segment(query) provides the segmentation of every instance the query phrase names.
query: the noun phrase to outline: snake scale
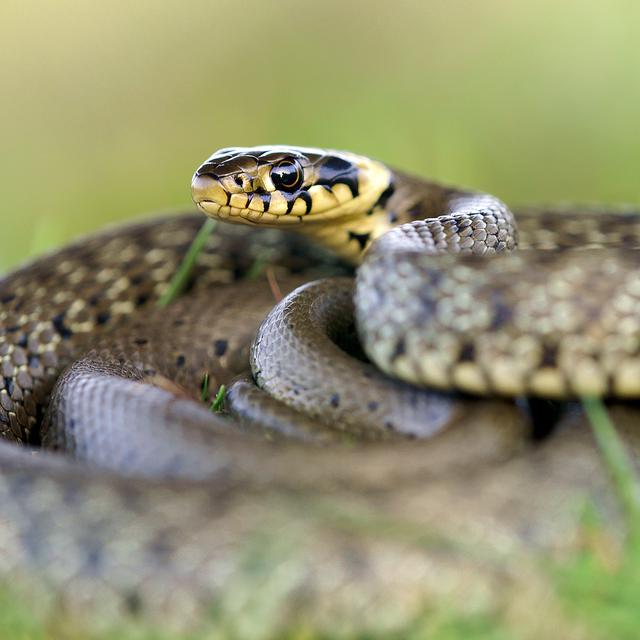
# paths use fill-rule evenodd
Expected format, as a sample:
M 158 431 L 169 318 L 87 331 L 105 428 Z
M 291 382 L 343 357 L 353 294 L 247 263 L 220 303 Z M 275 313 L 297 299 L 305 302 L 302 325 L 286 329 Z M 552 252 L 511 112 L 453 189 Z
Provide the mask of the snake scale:
M 554 210 L 522 211 L 516 218 L 498 198 L 428 182 L 353 153 L 275 146 L 219 150 L 197 169 L 192 185 L 193 199 L 205 214 L 239 225 L 219 225 L 198 257 L 187 292 L 165 309 L 157 305 L 202 222 L 200 215 L 189 213 L 135 223 L 88 237 L 16 270 L 0 281 L 0 429 L 0 574 L 7 579 L 42 585 L 60 602 L 103 614 L 141 614 L 189 625 L 240 581 L 256 577 L 249 559 L 255 547 L 280 548 L 281 566 L 288 567 L 285 611 L 334 618 L 360 611 L 374 619 L 376 609 L 414 611 L 445 577 L 459 590 L 492 580 L 493 569 L 476 566 L 447 545 L 428 552 L 384 536 L 389 524 L 409 519 L 417 528 L 487 540 L 499 549 L 556 544 L 573 522 L 565 506 L 582 491 L 594 491 L 613 514 L 595 450 L 577 410 L 569 410 L 558 422 L 563 427 L 536 446 L 531 427 L 541 420 L 522 398 L 572 399 L 584 394 L 633 399 L 640 393 L 640 269 L 637 258 L 640 229 L 635 213 Z M 207 407 L 221 384 L 230 385 L 223 414 Z M 614 407 L 623 426 L 638 420 L 632 405 Z M 361 513 L 388 523 L 367 528 L 352 522 Z

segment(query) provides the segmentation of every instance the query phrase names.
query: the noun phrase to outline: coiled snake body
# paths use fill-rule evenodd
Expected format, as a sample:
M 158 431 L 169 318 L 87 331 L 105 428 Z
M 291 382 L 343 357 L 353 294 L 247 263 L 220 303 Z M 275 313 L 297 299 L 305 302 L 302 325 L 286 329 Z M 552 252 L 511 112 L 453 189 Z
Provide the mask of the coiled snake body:
M 409 519 L 417 529 L 459 534 L 466 531 L 500 546 L 556 542 L 573 522 L 562 510 L 582 489 L 597 490 L 603 482 L 589 437 L 577 429 L 532 450 L 529 417 L 508 397 L 601 395 L 633 399 L 640 393 L 640 270 L 637 265 L 638 223 L 635 214 L 545 211 L 519 214 L 517 230 L 512 213 L 497 198 L 445 187 L 393 171 L 379 163 L 350 153 L 283 147 L 219 150 L 197 170 L 193 182 L 194 201 L 208 215 L 247 225 L 293 229 L 298 235 L 220 225 L 199 256 L 189 291 L 166 309 L 156 305 L 202 221 L 193 213 L 139 223 L 87 238 L 15 271 L 0 282 L 0 425 L 6 440 L 67 450 L 76 460 L 6 442 L 0 448 L 0 572 L 51 587 L 62 600 L 102 611 L 152 612 L 184 621 L 227 595 L 232 584 L 255 574 L 247 561 L 256 545 L 285 549 L 278 566 L 288 566 L 286 610 L 331 613 L 373 612 L 380 602 L 407 612 L 422 604 L 430 575 L 465 575 L 465 588 L 473 586 L 472 573 L 453 549 L 433 553 L 384 537 L 385 524 L 368 528 L 353 524 L 354 513 L 395 523 Z M 218 416 L 207 408 L 218 387 L 247 371 L 250 360 L 253 378 L 240 377 L 227 395 L 228 412 Z M 289 295 L 276 305 L 265 272 Z M 361 256 L 355 291 L 348 275 Z M 313 246 L 306 236 L 337 254 L 338 259 Z

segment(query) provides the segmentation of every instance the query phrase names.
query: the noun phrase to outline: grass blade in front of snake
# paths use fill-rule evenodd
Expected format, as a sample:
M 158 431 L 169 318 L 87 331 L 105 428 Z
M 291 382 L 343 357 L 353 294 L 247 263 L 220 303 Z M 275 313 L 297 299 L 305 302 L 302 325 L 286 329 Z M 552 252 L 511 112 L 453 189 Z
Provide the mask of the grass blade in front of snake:
M 625 512 L 630 544 L 637 546 L 640 542 L 640 496 L 638 490 L 638 480 L 635 473 L 628 453 L 619 437 L 602 401 L 597 398 L 587 397 L 582 399 L 583 406 L 608 471 L 611 475 L 617 495 Z
M 177 298 L 184 289 L 188 281 L 198 256 L 205 244 L 208 238 L 215 229 L 217 222 L 211 219 L 206 219 L 198 233 L 189 248 L 184 258 L 170 282 L 167 290 L 159 299 L 157 303 L 158 307 L 166 307 Z
M 224 400 L 226 395 L 226 387 L 223 383 L 219 388 L 214 399 L 211 404 L 210 409 L 212 413 L 218 413 L 222 411 L 223 407 Z

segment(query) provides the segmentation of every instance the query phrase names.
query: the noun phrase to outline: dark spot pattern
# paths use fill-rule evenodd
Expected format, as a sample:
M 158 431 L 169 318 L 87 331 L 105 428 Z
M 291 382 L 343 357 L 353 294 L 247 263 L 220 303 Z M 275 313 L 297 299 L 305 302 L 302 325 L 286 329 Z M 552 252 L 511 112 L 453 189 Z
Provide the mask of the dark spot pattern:
M 226 353 L 228 346 L 228 341 L 224 339 L 219 339 L 214 341 L 214 352 L 216 356 L 221 357 Z
M 493 316 L 490 327 L 491 330 L 495 330 L 499 329 L 508 323 L 511 319 L 513 314 L 511 308 L 502 302 L 500 301 L 494 301 L 493 306 Z
M 406 353 L 406 346 L 404 337 L 400 337 L 397 341 L 393 352 L 391 356 L 391 360 L 393 361 Z
M 100 312 L 96 317 L 96 323 L 99 325 L 105 325 L 111 318 L 111 314 L 108 312 Z
M 459 358 L 459 362 L 474 362 L 476 353 L 475 344 L 467 342 L 462 345 L 460 352 Z
M 73 335 L 73 331 L 67 327 L 64 323 L 64 313 L 61 313 L 53 317 L 51 321 L 56 332 L 65 340 L 71 338 Z
M 558 349 L 558 345 L 543 344 L 543 350 L 540 365 L 543 367 L 557 367 Z

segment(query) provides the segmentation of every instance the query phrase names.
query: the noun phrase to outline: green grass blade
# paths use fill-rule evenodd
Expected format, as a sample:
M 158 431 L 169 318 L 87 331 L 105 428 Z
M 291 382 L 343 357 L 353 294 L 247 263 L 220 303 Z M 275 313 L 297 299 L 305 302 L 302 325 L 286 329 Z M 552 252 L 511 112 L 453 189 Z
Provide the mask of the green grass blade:
M 157 306 L 163 308 L 167 306 L 177 298 L 184 289 L 188 281 L 191 274 L 197 258 L 209 237 L 216 227 L 217 221 L 209 218 L 207 218 L 189 248 L 182 262 L 173 277 L 166 292 L 158 299 Z
M 208 399 L 209 389 L 209 373 L 205 372 L 202 382 L 201 387 L 201 401 L 205 403 Z
M 226 388 L 224 384 L 219 387 L 219 388 L 210 408 L 212 412 L 222 412 L 223 404 L 226 392 Z
M 629 540 L 635 547 L 640 541 L 640 505 L 638 489 L 638 482 L 628 453 L 608 415 L 606 408 L 600 398 L 583 398 L 582 403 L 608 470 L 611 475 L 618 497 L 626 514 Z

